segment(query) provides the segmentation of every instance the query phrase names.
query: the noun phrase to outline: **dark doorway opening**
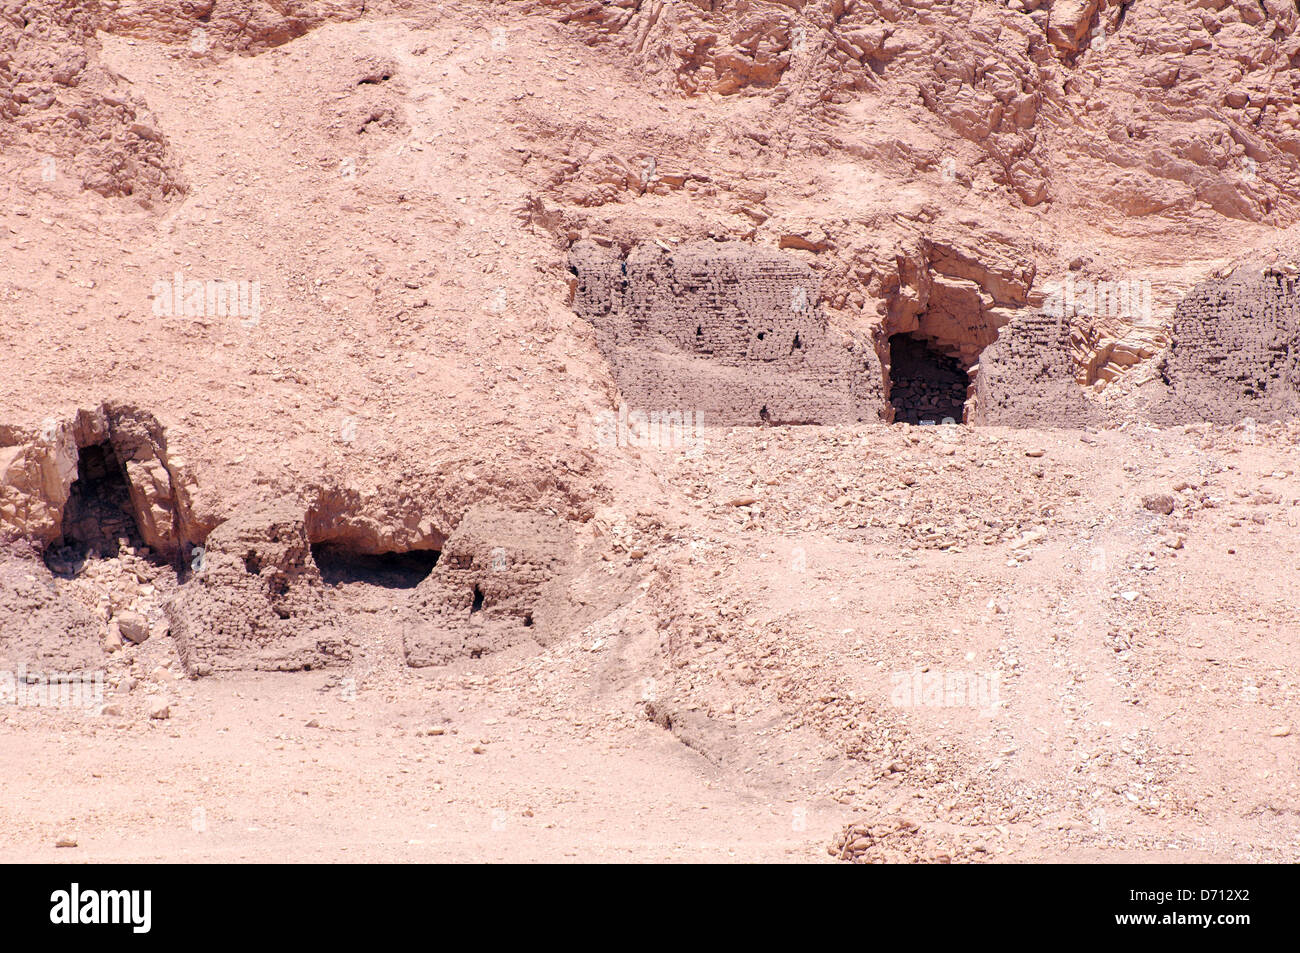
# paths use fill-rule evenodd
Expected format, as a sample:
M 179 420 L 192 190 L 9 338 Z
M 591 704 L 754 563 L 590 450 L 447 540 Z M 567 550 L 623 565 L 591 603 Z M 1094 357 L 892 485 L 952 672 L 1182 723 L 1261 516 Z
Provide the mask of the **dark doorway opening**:
M 376 554 L 361 553 L 346 546 L 332 543 L 313 543 L 311 547 L 312 555 L 324 582 L 330 585 L 359 583 L 393 589 L 413 589 L 430 574 L 441 556 L 439 550 L 415 550 L 398 553 L 393 552 Z
M 77 476 L 71 487 L 63 518 L 61 539 L 44 553 L 46 563 L 53 573 L 66 576 L 78 573 L 87 559 L 116 557 L 124 545 L 137 549 L 143 547 L 143 541 L 134 517 L 126 474 L 110 443 L 106 441 L 79 449 Z
M 934 348 L 923 338 L 911 333 L 893 334 L 889 340 L 890 358 L 889 399 L 894 411 L 894 421 L 911 424 L 932 423 L 963 423 L 969 378 L 966 369 L 958 360 Z

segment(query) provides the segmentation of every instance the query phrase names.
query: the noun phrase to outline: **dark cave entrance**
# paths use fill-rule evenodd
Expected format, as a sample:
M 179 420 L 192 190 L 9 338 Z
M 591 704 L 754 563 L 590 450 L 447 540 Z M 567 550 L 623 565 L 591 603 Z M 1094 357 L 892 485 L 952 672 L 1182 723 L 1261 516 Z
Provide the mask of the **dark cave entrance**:
M 888 398 L 893 410 L 893 421 L 910 424 L 934 423 L 963 423 L 969 380 L 967 371 L 959 360 L 937 349 L 926 339 L 914 333 L 898 333 L 889 338 L 890 365 Z
M 105 441 L 78 449 L 77 477 L 71 485 L 69 498 L 64 510 L 61 539 L 46 550 L 44 557 L 47 565 L 55 574 L 68 575 L 77 573 L 89 558 L 112 558 L 118 555 L 124 545 L 139 550 L 144 544 L 132 508 L 126 472 L 110 443 Z
M 416 550 L 373 554 L 363 553 L 341 544 L 323 542 L 310 544 L 312 555 L 324 582 L 330 585 L 358 583 L 392 589 L 410 589 L 415 587 L 432 572 L 441 554 L 439 550 Z

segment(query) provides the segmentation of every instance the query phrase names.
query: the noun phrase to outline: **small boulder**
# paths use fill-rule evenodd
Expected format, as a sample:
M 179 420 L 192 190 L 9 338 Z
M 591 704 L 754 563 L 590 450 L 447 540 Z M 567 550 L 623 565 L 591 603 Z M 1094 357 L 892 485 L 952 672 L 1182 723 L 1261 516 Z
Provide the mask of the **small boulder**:
M 137 645 L 149 639 L 150 631 L 148 621 L 143 615 L 137 612 L 128 610 L 117 614 L 114 618 L 122 637 Z
M 1142 502 L 1145 509 L 1161 515 L 1168 515 L 1172 513 L 1175 507 L 1176 502 L 1173 496 L 1168 494 L 1151 494 L 1144 497 Z

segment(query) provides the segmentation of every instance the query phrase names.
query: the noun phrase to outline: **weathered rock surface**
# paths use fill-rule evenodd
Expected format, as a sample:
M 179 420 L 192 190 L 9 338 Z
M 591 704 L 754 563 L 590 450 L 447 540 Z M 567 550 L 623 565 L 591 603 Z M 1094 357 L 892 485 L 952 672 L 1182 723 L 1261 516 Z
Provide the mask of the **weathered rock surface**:
M 133 196 L 147 202 L 183 193 L 185 186 L 165 137 L 151 113 L 123 80 L 98 61 L 101 4 L 96 0 L 53 3 L 6 2 L 0 5 L 0 142 L 7 171 L 56 190 L 63 181 L 108 197 Z
M 143 543 L 165 556 L 175 556 L 183 545 L 201 540 L 209 527 L 191 517 L 190 493 L 195 482 L 182 460 L 169 457 L 164 427 L 151 414 L 128 404 L 111 401 L 92 409 L 79 411 L 70 421 L 49 417 L 38 431 L 5 428 L 0 434 L 0 537 L 24 538 L 51 545 L 65 535 L 65 509 L 78 476 L 78 460 L 85 450 L 102 446 L 112 449 L 113 466 L 120 466 L 129 495 L 130 515 Z

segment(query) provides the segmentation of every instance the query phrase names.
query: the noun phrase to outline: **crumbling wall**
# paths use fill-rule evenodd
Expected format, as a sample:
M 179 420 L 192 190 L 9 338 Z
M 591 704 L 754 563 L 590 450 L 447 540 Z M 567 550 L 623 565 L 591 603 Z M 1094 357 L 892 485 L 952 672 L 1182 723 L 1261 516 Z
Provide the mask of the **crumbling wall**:
M 968 408 L 968 423 L 1020 427 L 1082 427 L 1094 424 L 1099 420 L 1099 411 L 1077 382 L 1070 338 L 1070 324 L 1059 316 L 1040 311 L 1024 311 L 1003 327 L 996 340 L 985 349 L 975 372 L 975 398 Z
M 449 537 L 435 570 L 416 588 L 404 633 L 404 650 L 407 663 L 415 667 L 443 664 L 459 658 L 474 658 L 529 641 L 546 644 L 558 627 L 565 608 L 561 582 L 574 557 L 574 534 L 563 520 L 549 515 L 482 506 L 472 509 Z
M 924 421 L 939 423 L 946 421 L 964 422 L 969 388 L 969 376 L 965 367 L 959 361 L 933 349 L 923 340 L 910 335 L 894 335 L 889 342 L 890 364 L 890 403 L 893 410 L 893 422 L 920 423 Z
M 595 325 L 598 345 L 610 364 L 624 400 L 636 410 L 699 412 L 705 425 L 814 424 L 879 420 L 882 410 L 881 370 L 872 345 L 830 328 L 819 301 L 819 280 L 809 267 L 781 253 L 740 244 L 694 243 L 669 251 L 655 244 L 638 245 L 623 259 L 615 250 L 580 241 L 571 250 L 575 310 Z
M 88 671 L 102 668 L 104 654 L 100 644 L 101 622 L 88 607 L 60 593 L 41 559 L 37 547 L 25 541 L 0 545 L 0 672 L 14 673 L 24 667 L 33 672 L 70 671 Z
M 982 354 L 976 381 L 976 402 L 970 422 L 1011 426 L 1082 426 L 1138 418 L 1165 425 L 1205 422 L 1232 424 L 1249 417 L 1259 420 L 1291 418 L 1300 414 L 1300 298 L 1295 278 L 1273 272 L 1239 270 L 1230 276 L 1212 278 L 1197 285 L 1175 308 L 1168 347 L 1155 356 L 1141 386 L 1101 402 L 1076 383 L 1080 369 L 1072 354 L 1070 323 L 1045 312 L 1022 312 Z
M 1147 415 L 1162 422 L 1208 421 L 1218 423 L 1236 423 L 1248 416 L 1262 421 L 1289 418 L 1300 413 L 1300 301 L 1296 278 L 1263 271 L 1239 271 L 1230 277 L 1202 282 L 1180 302 L 1174 313 L 1170 347 L 1163 357 L 1163 375 L 1168 384 L 1168 396 L 1150 406 Z
M 242 507 L 210 533 L 203 548 L 192 556 L 193 578 L 164 606 L 181 660 L 189 673 L 200 675 L 233 670 L 295 670 L 341 664 L 351 659 L 354 649 L 326 597 L 326 588 L 312 557 L 301 508 L 287 501 L 268 504 L 252 504 Z

